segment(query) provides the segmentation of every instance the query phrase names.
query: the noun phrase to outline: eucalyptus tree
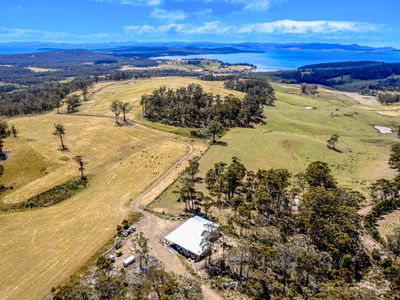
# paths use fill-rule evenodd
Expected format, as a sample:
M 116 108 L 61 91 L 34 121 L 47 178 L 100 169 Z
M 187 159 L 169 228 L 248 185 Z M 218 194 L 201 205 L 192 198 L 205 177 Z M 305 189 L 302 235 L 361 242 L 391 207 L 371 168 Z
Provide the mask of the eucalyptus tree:
M 11 128 L 11 132 L 14 138 L 17 137 L 18 132 L 14 123 L 13 125 L 12 123 Z
M 218 138 L 222 136 L 225 132 L 226 130 L 222 124 L 218 121 L 216 120 L 212 120 L 207 127 L 207 134 L 212 138 L 212 142 L 213 144 L 216 143 L 216 139 L 218 136 Z
M 115 121 L 118 126 L 119 124 L 118 118 L 122 111 L 121 109 L 122 103 L 120 100 L 113 100 L 109 108 L 114 113 L 115 117 Z
M 72 113 L 76 112 L 77 107 L 80 105 L 80 99 L 78 95 L 70 95 L 65 101 L 66 106 L 67 104 L 67 109 L 68 113 Z
M 133 110 L 133 106 L 128 102 L 123 102 L 125 103 L 121 103 L 120 108 L 121 112 L 123 115 L 123 120 L 126 124 L 127 123 L 126 116 L 126 114 L 132 111 Z
M 150 245 L 149 244 L 149 240 L 144 236 L 143 232 L 140 232 L 139 234 L 134 237 L 133 242 L 134 248 L 139 260 L 140 268 L 143 271 L 147 269 L 148 262 L 149 258 L 149 253 L 151 249 Z
M 67 148 L 64 143 L 65 128 L 64 127 L 62 124 L 54 124 L 55 131 L 52 133 L 60 138 L 60 140 L 61 148 L 59 148 L 63 151 L 65 151 Z

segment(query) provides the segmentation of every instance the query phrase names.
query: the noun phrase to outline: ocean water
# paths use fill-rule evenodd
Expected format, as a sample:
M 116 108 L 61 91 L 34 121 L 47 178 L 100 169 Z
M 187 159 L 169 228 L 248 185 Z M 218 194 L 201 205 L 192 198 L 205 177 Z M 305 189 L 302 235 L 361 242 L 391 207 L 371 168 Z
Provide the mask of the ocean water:
M 213 54 L 199 55 L 177 56 L 166 56 L 154 58 L 152 59 L 181 59 L 196 58 L 217 59 L 227 63 L 248 63 L 257 66 L 257 71 L 266 71 L 290 69 L 295 69 L 305 65 L 321 63 L 348 61 L 371 61 L 394 62 L 400 62 L 400 51 L 356 51 L 334 50 L 312 50 L 296 49 L 294 50 L 268 50 L 263 53 L 248 53 L 226 54 Z

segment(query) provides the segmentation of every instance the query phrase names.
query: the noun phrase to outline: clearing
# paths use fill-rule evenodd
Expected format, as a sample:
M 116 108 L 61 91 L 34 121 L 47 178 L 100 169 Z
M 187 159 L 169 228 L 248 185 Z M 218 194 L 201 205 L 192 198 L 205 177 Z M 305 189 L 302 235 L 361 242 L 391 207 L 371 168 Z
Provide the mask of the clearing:
M 77 154 L 82 154 L 88 163 L 86 172 L 91 178 L 89 185 L 85 190 L 59 204 L 50 207 L 19 212 L 0 212 L 0 233 L 2 240 L 0 247 L 0 294 L 2 299 L 42 299 L 54 285 L 58 285 L 79 269 L 94 253 L 112 237 L 116 226 L 131 213 L 132 200 L 170 169 L 174 172 L 162 181 L 165 187 L 179 174 L 175 163 L 191 151 L 187 144 L 170 135 L 146 128 L 140 125 L 116 127 L 110 118 L 52 114 L 42 116 L 14 118 L 13 123 L 19 128 L 20 137 L 7 139 L 5 147 L 12 154 L 5 164 L 6 170 L 4 179 L 16 187 L 0 200 L 6 203 L 19 203 L 33 195 L 46 190 L 78 174 L 76 164 L 71 158 Z M 70 148 L 69 152 L 58 152 L 58 138 L 52 134 L 55 122 L 61 122 L 66 128 L 66 144 Z
M 63 282 L 83 265 L 112 237 L 116 226 L 134 210 L 151 203 L 177 177 L 184 167 L 184 162 L 191 157 L 205 153 L 201 160 L 202 175 L 218 161 L 229 161 L 235 154 L 250 168 L 287 168 L 295 173 L 303 171 L 307 164 L 315 160 L 327 161 L 342 184 L 354 187 L 365 192 L 370 182 L 381 177 L 389 178 L 394 175 L 387 165 L 390 144 L 396 139 L 394 135 L 379 135 L 372 125 L 377 124 L 394 128 L 399 122 L 395 119 L 369 111 L 354 102 L 320 97 L 300 96 L 284 87 L 276 86 L 278 102 L 275 107 L 266 108 L 267 124 L 258 126 L 254 129 L 234 128 L 223 139 L 228 146 L 213 146 L 207 151 L 207 146 L 199 141 L 194 142 L 186 138 L 189 128 L 177 128 L 147 121 L 143 119 L 139 102 L 142 95 L 162 85 L 173 88 L 199 83 L 209 92 L 224 96 L 231 93 L 240 96 L 244 94 L 224 89 L 224 82 L 206 82 L 191 78 L 170 77 L 118 82 L 105 82 L 97 85 L 94 94 L 79 107 L 79 112 L 72 115 L 50 113 L 46 115 L 16 118 L 12 120 L 20 132 L 19 137 L 6 139 L 5 149 L 11 153 L 5 165 L 4 183 L 15 187 L 0 198 L 2 205 L 20 203 L 32 196 L 49 189 L 78 175 L 77 164 L 71 160 L 74 155 L 81 154 L 88 163 L 86 171 L 91 179 L 88 187 L 77 195 L 51 207 L 19 212 L 0 212 L 0 233 L 2 240 L 0 247 L 0 299 L 35 299 L 44 297 L 52 287 Z M 127 117 L 137 122 L 133 125 L 116 127 L 109 106 L 114 99 L 131 102 L 135 110 Z M 172 193 L 174 185 L 149 207 L 169 212 L 177 212 L 181 209 Z M 58 152 L 59 140 L 53 133 L 53 123 L 62 123 L 66 129 L 65 140 L 70 152 Z M 338 146 L 344 153 L 339 154 L 326 148 L 326 141 L 335 132 L 341 136 Z M 305 110 L 305 106 L 311 106 L 317 109 Z M 149 227 L 144 227 L 150 230 L 152 220 L 148 220 Z
M 254 170 L 261 168 L 287 168 L 294 174 L 304 171 L 311 162 L 319 160 L 329 163 L 334 175 L 342 186 L 355 188 L 368 197 L 370 184 L 380 178 L 393 178 L 395 172 L 388 167 L 388 161 L 390 150 L 390 145 L 396 141 L 395 134 L 381 135 L 372 125 L 379 124 L 387 127 L 396 128 L 399 124 L 398 119 L 381 115 L 373 111 L 367 110 L 354 99 L 349 98 L 354 93 L 346 93 L 337 98 L 340 92 L 322 88 L 321 93 L 315 96 L 300 95 L 299 86 L 273 84 L 276 91 L 277 101 L 275 107 L 265 107 L 267 125 L 258 125 L 254 129 L 240 128 L 231 129 L 221 140 L 227 144 L 212 146 L 202 157 L 200 163 L 201 177 L 218 161 L 230 162 L 232 156 L 238 156 L 247 167 Z M 182 211 L 182 204 L 176 202 L 177 195 L 172 192 L 177 189 L 177 184 L 174 184 L 149 206 L 151 210 L 174 215 Z M 340 135 L 338 147 L 344 153 L 338 153 L 327 148 L 327 140 L 335 133 Z M 316 109 L 310 110 L 304 108 L 308 106 Z

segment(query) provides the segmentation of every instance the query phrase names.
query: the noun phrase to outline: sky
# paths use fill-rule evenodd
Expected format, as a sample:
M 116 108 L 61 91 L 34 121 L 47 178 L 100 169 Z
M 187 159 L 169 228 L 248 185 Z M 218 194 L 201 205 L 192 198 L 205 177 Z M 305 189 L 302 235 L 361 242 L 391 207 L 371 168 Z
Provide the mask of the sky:
M 26 42 L 30 41 L 84 43 L 125 42 L 131 41 L 150 42 L 181 41 L 186 42 L 204 41 L 217 42 L 250 42 L 283 43 L 314 42 L 351 44 L 355 43 L 364 45 L 400 47 L 400 20 L 398 16 L 400 9 L 400 0 L 0 0 L 0 42 Z

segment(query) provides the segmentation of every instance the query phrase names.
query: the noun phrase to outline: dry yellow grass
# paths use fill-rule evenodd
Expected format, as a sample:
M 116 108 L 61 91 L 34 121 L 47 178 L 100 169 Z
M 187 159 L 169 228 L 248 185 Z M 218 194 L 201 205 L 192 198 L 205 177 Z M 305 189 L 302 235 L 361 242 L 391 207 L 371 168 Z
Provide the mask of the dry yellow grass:
M 201 71 L 204 69 L 193 66 L 188 65 L 170 64 L 164 63 L 166 64 L 161 64 L 157 66 L 151 67 L 136 67 L 128 65 L 126 66 L 122 66 L 121 71 L 136 70 L 177 70 L 189 72 L 192 71 L 196 72 Z
M 51 207 L 21 212 L 0 213 L 0 234 L 1 238 L 0 251 L 0 299 L 41 299 L 50 291 L 52 286 L 59 284 L 80 268 L 112 235 L 116 225 L 129 214 L 133 199 L 148 187 L 188 151 L 187 145 L 174 139 L 169 135 L 150 130 L 140 125 L 121 127 L 115 127 L 111 118 L 49 114 L 44 116 L 19 118 L 12 120 L 20 131 L 20 138 L 6 140 L 6 149 L 13 152 L 7 163 L 5 177 L 8 181 L 16 174 L 19 167 L 27 168 L 27 163 L 48 165 L 48 175 L 36 170 L 26 177 L 22 173 L 15 177 L 16 189 L 5 196 L 4 201 L 15 203 L 77 175 L 77 168 L 71 157 L 77 154 L 82 154 L 88 162 L 87 171 L 91 179 L 89 187 L 70 199 Z M 58 138 L 52 135 L 53 125 L 56 121 L 64 124 L 66 131 L 66 143 L 71 151 L 63 153 L 58 150 Z M 26 148 L 26 152 L 19 151 Z M 71 159 L 66 161 L 65 156 Z
M 139 196 L 146 205 L 175 177 L 170 172 L 166 178 L 162 175 L 178 160 L 188 152 L 188 144 L 175 136 L 150 129 L 140 125 L 115 127 L 109 105 L 116 99 L 133 103 L 134 111 L 127 117 L 152 127 L 179 133 L 180 129 L 149 122 L 141 118 L 140 97 L 163 85 L 172 88 L 182 87 L 192 83 L 202 84 L 206 91 L 222 95 L 233 93 L 240 97 L 244 94 L 224 89 L 223 82 L 205 82 L 192 78 L 169 77 L 119 82 L 106 82 L 96 85 L 95 92 L 88 101 L 83 103 L 76 115 L 59 115 L 52 113 L 41 116 L 16 118 L 12 120 L 20 132 L 20 137 L 6 139 L 6 150 L 11 150 L 11 155 L 5 164 L 6 171 L 1 180 L 16 187 L 0 199 L 6 203 L 17 203 L 48 189 L 78 174 L 77 167 L 71 158 L 77 154 L 83 155 L 88 162 L 87 171 L 91 179 L 89 187 L 70 199 L 51 207 L 22 212 L 0 213 L 0 299 L 38 299 L 46 295 L 52 287 L 65 280 L 78 269 L 112 236 L 114 229 L 136 204 L 130 200 Z M 260 160 L 268 156 L 278 166 L 281 161 L 293 161 L 282 155 L 291 150 L 287 155 L 298 156 L 302 159 L 319 149 L 325 149 L 325 139 L 337 127 L 332 118 L 326 118 L 331 102 L 293 96 L 289 93 L 273 111 L 267 111 L 270 128 L 244 129 L 233 130 L 224 138 L 230 140 L 226 149 L 215 147 L 202 159 L 202 169 L 223 158 L 228 159 L 234 154 L 241 155 L 249 166 L 264 167 Z M 374 138 L 368 147 L 386 147 L 391 138 L 377 137 L 370 125 L 376 123 L 385 124 L 383 117 L 362 114 L 357 121 L 345 118 L 340 122 L 364 137 L 364 130 Z M 71 151 L 63 153 L 57 150 L 59 141 L 53 134 L 53 123 L 63 123 L 66 129 L 66 143 Z M 283 140 L 283 144 L 269 133 L 270 129 L 277 132 L 288 130 L 289 138 Z M 313 118 L 304 109 L 304 105 L 314 105 L 314 100 L 319 108 Z M 311 147 L 292 147 L 290 143 L 304 141 L 314 141 Z M 323 131 L 323 139 L 315 141 L 313 129 Z M 378 167 L 377 161 L 387 160 L 386 154 L 372 157 Z M 192 156 L 206 149 L 203 144 L 196 146 Z M 344 109 L 345 105 L 334 101 L 334 105 Z M 163 184 L 155 186 L 151 184 L 161 179 Z M 154 187 L 149 193 L 143 193 L 149 186 Z M 273 155 L 264 155 L 269 149 Z M 367 168 L 360 168 L 362 174 Z M 353 142 L 344 138 L 344 142 Z
M 184 87 L 192 83 L 201 84 L 207 92 L 218 94 L 224 96 L 229 94 L 233 94 L 239 96 L 243 93 L 228 90 L 224 88 L 224 83 L 220 81 L 211 82 L 201 81 L 195 78 L 181 77 L 164 77 L 162 78 L 156 78 L 141 80 L 135 80 L 125 81 L 111 84 L 104 83 L 102 87 L 98 89 L 96 93 L 89 97 L 89 101 L 83 103 L 79 110 L 79 114 L 85 114 L 106 115 L 111 116 L 113 115 L 109 108 L 112 101 L 117 99 L 125 102 L 126 101 L 134 105 L 134 115 L 141 114 L 140 100 L 142 95 L 151 93 L 154 89 L 164 85 L 170 88 Z

